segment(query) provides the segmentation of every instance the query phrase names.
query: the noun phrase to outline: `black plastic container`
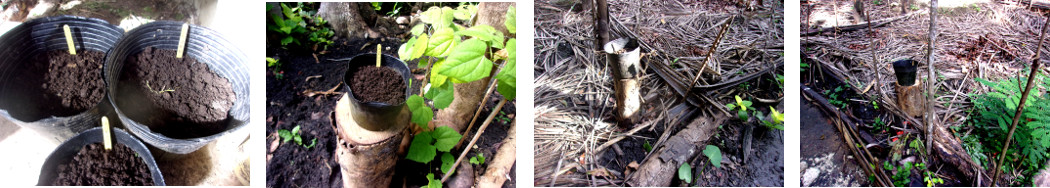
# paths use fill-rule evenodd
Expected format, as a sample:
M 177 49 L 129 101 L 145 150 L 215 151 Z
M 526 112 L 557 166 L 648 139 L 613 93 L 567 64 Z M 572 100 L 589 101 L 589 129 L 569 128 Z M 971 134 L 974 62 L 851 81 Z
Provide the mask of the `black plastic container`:
M 405 102 L 395 104 L 391 104 L 380 102 L 362 102 L 354 96 L 353 91 L 349 86 L 355 73 L 359 67 L 370 66 L 375 66 L 376 54 L 374 53 L 358 54 L 349 60 L 348 67 L 343 77 L 344 89 L 346 89 L 350 99 L 350 108 L 352 117 L 358 125 L 368 130 L 375 131 L 382 131 L 394 126 L 392 124 L 398 117 L 405 106 Z M 393 69 L 401 74 L 405 85 L 405 101 L 409 96 L 410 90 L 409 83 L 411 72 L 406 64 L 397 58 L 389 55 L 383 54 L 381 62 L 381 66 Z
M 46 159 L 42 167 L 38 181 L 38 186 L 43 186 L 50 185 L 58 175 L 57 171 L 60 165 L 68 164 L 79 151 L 86 145 L 97 143 L 103 143 L 103 131 L 101 127 L 96 127 L 80 133 L 59 145 Z M 165 184 L 162 174 L 149 150 L 144 144 L 121 129 L 113 128 L 111 131 L 114 144 L 121 144 L 130 148 L 138 154 L 139 158 L 145 162 L 149 169 L 155 186 L 164 186 Z
M 200 26 L 190 25 L 186 42 L 184 58 L 195 58 L 199 63 L 204 63 L 216 74 L 229 80 L 235 95 L 235 101 L 228 114 L 229 121 L 224 131 L 204 137 L 181 139 L 171 138 L 151 130 L 148 126 L 133 120 L 122 112 L 116 101 L 121 99 L 113 97 L 118 90 L 120 73 L 128 57 L 139 53 L 148 47 L 159 49 L 177 50 L 182 24 L 182 22 L 164 21 L 157 21 L 142 25 L 128 32 L 116 45 L 107 56 L 104 67 L 109 99 L 119 117 L 120 121 L 135 135 L 148 144 L 166 152 L 177 154 L 188 154 L 215 140 L 220 137 L 249 124 L 249 91 L 248 58 L 233 44 L 220 36 L 218 32 Z
M 893 63 L 894 72 L 897 79 L 898 85 L 905 86 L 911 86 L 915 84 L 916 78 L 916 73 L 918 65 L 918 62 L 910 59 L 906 59 L 902 60 L 899 60 Z
M 27 21 L 13 28 L 0 36 L 0 97 L 0 116 L 8 119 L 20 126 L 33 129 L 57 143 L 61 142 L 81 132 L 97 125 L 98 119 L 109 110 L 107 99 L 100 100 L 97 105 L 75 115 L 58 117 L 53 115 L 46 117 L 18 117 L 12 116 L 12 111 L 27 110 L 40 110 L 38 109 L 26 109 L 41 102 L 27 99 L 28 95 L 39 95 L 39 93 L 29 93 L 26 86 L 21 86 L 18 76 L 24 71 L 21 67 L 28 63 L 32 63 L 31 59 L 38 55 L 58 50 L 66 51 L 68 48 L 62 25 L 69 25 L 74 41 L 77 52 L 92 51 L 106 53 L 111 49 L 124 33 L 122 29 L 105 21 L 100 19 L 71 16 L 57 16 L 34 19 Z M 91 121 L 96 123 L 72 123 L 73 122 Z

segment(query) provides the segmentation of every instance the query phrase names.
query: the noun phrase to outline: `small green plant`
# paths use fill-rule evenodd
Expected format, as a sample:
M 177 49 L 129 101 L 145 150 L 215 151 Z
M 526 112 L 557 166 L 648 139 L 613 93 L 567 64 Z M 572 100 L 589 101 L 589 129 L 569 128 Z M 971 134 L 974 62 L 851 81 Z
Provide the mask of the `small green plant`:
M 920 9 L 918 5 L 913 5 L 915 4 L 909 6 L 911 7 L 908 7 L 912 10 L 918 10 Z
M 440 179 L 436 179 L 434 177 L 436 176 L 432 173 L 428 173 L 426 177 L 427 179 L 428 184 L 427 185 L 422 187 L 423 188 L 442 188 L 443 185 Z
M 643 148 L 645 149 L 647 153 L 652 151 L 653 148 L 649 142 L 650 141 L 646 141 L 645 143 L 644 141 Z
M 306 10 L 311 8 L 304 3 L 300 2 L 293 7 L 288 5 L 293 3 L 280 3 L 281 14 L 271 15 L 269 22 L 267 23 L 268 33 L 276 36 L 281 47 L 287 49 L 310 49 L 324 51 L 333 41 L 329 40 L 335 35 L 334 31 L 328 28 L 327 23 L 321 16 L 314 16 L 316 10 Z M 267 4 L 267 11 L 273 8 L 279 8 Z
M 804 72 L 811 66 L 807 63 L 800 63 L 800 68 L 801 72 Z
M 882 1 L 880 0 L 874 0 L 873 3 L 873 4 L 878 5 L 882 5 Z
M 970 7 L 974 10 L 978 12 L 982 11 L 981 10 L 981 8 L 978 4 L 974 3 L 975 4 L 970 4 Z
M 884 168 L 891 170 L 896 169 L 891 177 L 893 181 L 894 186 L 899 187 L 903 187 L 908 185 L 911 181 L 909 177 L 911 174 L 911 170 L 913 166 L 911 162 L 905 162 L 902 166 L 898 167 L 893 166 L 889 161 L 884 161 Z
M 777 111 L 772 107 L 770 107 L 771 112 L 770 112 L 769 121 L 760 119 L 763 123 L 764 126 L 775 129 L 781 130 L 785 129 L 783 127 L 783 114 Z
M 784 83 L 784 76 L 781 74 L 776 74 L 775 77 L 776 80 L 779 88 L 783 89 Z
M 881 120 L 881 117 L 875 117 L 873 124 L 873 126 L 876 130 L 887 131 L 889 130 L 889 126 L 885 125 L 887 124 Z
M 300 134 L 300 127 L 301 126 L 297 125 L 291 131 L 283 129 L 278 130 L 278 134 L 282 139 L 282 143 L 285 143 L 289 141 L 293 141 L 298 145 L 302 146 L 308 149 L 312 148 L 316 143 L 316 138 L 312 139 L 310 144 L 308 145 L 304 145 L 303 142 L 302 138 Z
M 711 145 L 707 145 L 703 151 L 704 154 L 709 160 L 716 168 L 720 168 L 721 167 L 722 155 L 719 148 L 717 146 Z
M 845 88 L 841 85 L 836 87 L 832 90 L 825 90 L 823 93 L 829 97 L 827 99 L 830 104 L 837 106 L 841 108 L 845 108 L 847 104 L 841 97 L 841 93 L 843 92 Z
M 387 2 L 386 4 L 391 5 L 389 10 L 387 10 L 386 15 L 389 16 L 395 16 L 400 14 L 402 10 L 406 9 L 406 3 L 402 2 Z M 375 11 L 380 11 L 384 10 L 383 8 L 384 2 L 371 2 L 372 5 Z
M 281 64 L 278 59 L 267 57 L 266 59 L 267 63 L 267 67 L 271 67 L 274 68 L 273 73 L 278 80 L 283 79 L 283 70 L 280 70 Z
M 742 121 L 746 122 L 749 117 L 748 110 L 754 110 L 751 106 L 753 102 L 746 100 L 742 100 L 742 98 L 738 95 L 736 96 L 735 97 L 736 103 L 732 103 L 726 104 L 726 108 L 730 110 L 737 110 L 738 112 L 738 118 Z
M 688 184 L 692 182 L 692 170 L 691 166 L 687 163 L 683 163 L 679 168 L 677 174 L 678 174 L 678 178 Z
M 998 160 L 1003 144 L 1019 103 L 1026 78 L 1012 78 L 994 82 L 978 78 L 976 80 L 993 90 L 983 94 L 976 94 L 971 96 L 974 105 L 970 123 L 974 128 L 971 141 L 963 142 L 971 156 L 977 158 L 985 157 L 992 160 Z M 1047 95 L 1046 90 L 1050 85 L 1041 81 L 1046 79 L 1045 75 L 1040 74 L 1036 76 L 1033 89 L 1027 100 L 1013 137 L 1012 143 L 1006 154 L 1006 162 L 1011 163 L 1002 165 L 1001 169 L 1006 173 L 1018 172 L 1022 175 L 1015 182 L 1026 184 L 1031 184 L 1031 177 L 1042 168 L 1050 155 L 1047 151 L 1050 150 L 1050 96 Z M 983 151 L 994 152 L 990 155 L 978 154 Z M 986 168 L 991 167 L 990 163 L 986 163 Z
M 479 165 L 484 164 L 486 159 L 481 152 L 478 152 L 476 156 L 472 157 L 469 159 L 469 163 L 476 165 Z

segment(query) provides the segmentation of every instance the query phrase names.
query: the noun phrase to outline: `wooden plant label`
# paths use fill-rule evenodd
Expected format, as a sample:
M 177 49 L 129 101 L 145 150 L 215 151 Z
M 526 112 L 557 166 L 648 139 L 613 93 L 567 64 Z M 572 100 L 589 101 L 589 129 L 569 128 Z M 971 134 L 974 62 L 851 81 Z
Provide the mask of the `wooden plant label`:
M 72 55 L 76 55 L 75 47 L 72 36 L 71 31 L 68 25 L 63 25 L 64 34 L 65 36 L 68 47 L 69 53 Z
M 107 117 L 103 116 L 101 119 L 103 133 L 104 141 L 104 149 L 108 151 L 112 149 L 112 141 L 110 127 L 109 122 Z
M 376 67 L 380 67 L 381 65 L 382 54 L 381 53 L 382 49 L 382 45 L 381 44 L 377 44 L 376 57 Z
M 184 52 L 187 35 L 189 26 L 188 23 L 184 23 L 181 29 L 180 37 L 177 51 L 176 58 L 182 58 Z

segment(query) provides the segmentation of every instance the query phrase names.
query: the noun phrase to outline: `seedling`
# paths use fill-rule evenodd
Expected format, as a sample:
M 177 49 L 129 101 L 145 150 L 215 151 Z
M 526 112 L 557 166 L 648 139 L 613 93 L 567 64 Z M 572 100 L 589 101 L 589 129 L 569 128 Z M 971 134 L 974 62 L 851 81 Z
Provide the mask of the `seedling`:
M 165 86 L 159 89 L 161 90 L 156 90 L 152 89 L 151 85 L 150 85 L 148 80 L 147 79 L 146 84 L 148 90 L 157 94 L 161 94 L 167 92 L 175 92 L 175 89 L 173 88 L 170 89 Z
M 278 80 L 283 79 L 283 71 L 280 70 L 281 64 L 278 59 L 267 57 L 266 59 L 267 63 L 267 67 L 272 67 L 274 68 L 273 73 Z
M 653 148 L 647 140 L 643 145 L 643 146 L 646 151 L 647 152 L 651 152 Z
M 721 166 L 722 155 L 719 148 L 717 146 L 711 145 L 707 145 L 705 149 L 706 150 L 703 150 L 704 155 L 708 157 L 709 160 L 716 168 L 720 168 Z
M 479 165 L 484 164 L 486 159 L 481 152 L 478 152 L 476 156 L 470 158 L 469 162 L 472 164 L 477 165 Z
M 691 166 L 687 163 L 683 163 L 678 170 L 678 178 L 681 180 L 686 182 L 687 184 L 691 183 L 692 177 L 692 170 Z
M 783 114 L 777 111 L 772 107 L 770 107 L 771 112 L 770 113 L 769 121 L 764 120 L 760 120 L 762 121 L 764 126 L 775 129 L 783 130 Z
M 800 66 L 801 72 L 804 72 L 811 66 L 807 63 L 800 63 Z
M 726 107 L 730 110 L 738 110 L 738 118 L 742 121 L 746 121 L 749 117 L 747 111 L 750 110 L 748 109 L 753 110 L 752 106 L 751 108 L 752 102 L 747 100 L 742 100 L 742 99 L 739 95 L 735 96 L 736 103 L 734 104 L 735 103 L 726 104 Z
M 279 130 L 278 133 L 279 135 L 282 139 L 282 143 L 285 143 L 289 141 L 293 141 L 298 145 L 302 146 L 308 149 L 312 148 L 316 143 L 316 138 L 312 139 L 310 144 L 308 145 L 304 145 L 300 134 L 300 127 L 301 126 L 297 125 L 290 131 L 283 129 Z

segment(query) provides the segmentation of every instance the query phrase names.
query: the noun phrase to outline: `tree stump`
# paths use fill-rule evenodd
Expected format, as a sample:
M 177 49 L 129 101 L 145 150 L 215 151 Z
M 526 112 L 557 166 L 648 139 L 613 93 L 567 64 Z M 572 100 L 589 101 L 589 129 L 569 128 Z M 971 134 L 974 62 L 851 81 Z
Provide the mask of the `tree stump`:
M 896 84 L 895 90 L 897 94 L 897 104 L 903 112 L 910 116 L 915 117 L 922 117 L 925 111 L 925 104 L 923 100 L 924 99 L 921 81 L 916 81 L 916 84 L 909 86 L 903 86 Z
M 344 187 L 389 187 L 398 158 L 397 154 L 404 137 L 408 134 L 407 126 L 410 119 L 410 112 L 407 107 L 403 109 L 398 119 L 391 120 L 391 128 L 383 131 L 370 131 L 358 125 L 353 119 L 350 113 L 350 98 L 345 94 L 337 103 L 335 111 L 335 122 L 338 138 L 338 145 L 336 149 L 336 156 L 341 168 Z

